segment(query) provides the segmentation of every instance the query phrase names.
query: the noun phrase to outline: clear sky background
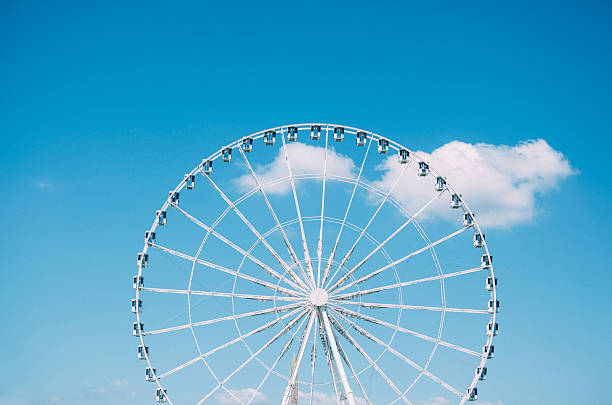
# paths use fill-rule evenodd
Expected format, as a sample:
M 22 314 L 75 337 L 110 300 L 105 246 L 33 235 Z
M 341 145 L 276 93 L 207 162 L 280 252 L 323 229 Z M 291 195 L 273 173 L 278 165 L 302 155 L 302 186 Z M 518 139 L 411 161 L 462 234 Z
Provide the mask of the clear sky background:
M 453 140 L 511 146 L 527 139 L 542 139 L 568 159 L 575 173 L 535 199 L 535 218 L 489 232 L 502 287 L 501 333 L 496 342 L 495 373 L 485 382 L 489 397 L 498 404 L 609 404 L 611 320 L 609 311 L 611 198 L 610 157 L 612 118 L 611 9 L 605 2 L 436 2 L 421 6 L 401 2 L 289 3 L 185 3 L 175 6 L 160 2 L 40 3 L 3 1 L 0 7 L 0 181 L 4 195 L 0 305 L 2 359 L 0 404 L 150 404 L 151 386 L 143 381 L 143 363 L 136 360 L 129 305 L 136 253 L 142 246 L 142 234 L 171 187 L 204 156 L 227 142 L 263 128 L 294 122 L 334 122 L 365 128 L 390 137 L 414 149 L 430 152 Z

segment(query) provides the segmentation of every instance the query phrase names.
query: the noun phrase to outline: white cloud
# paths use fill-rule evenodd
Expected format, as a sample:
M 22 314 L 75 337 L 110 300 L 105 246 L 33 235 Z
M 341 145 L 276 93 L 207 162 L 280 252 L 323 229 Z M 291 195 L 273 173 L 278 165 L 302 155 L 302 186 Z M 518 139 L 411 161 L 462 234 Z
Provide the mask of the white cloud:
M 428 400 L 418 401 L 414 401 L 414 405 L 447 405 L 451 403 L 446 398 L 440 397 L 436 397 Z
M 115 387 L 126 387 L 128 386 L 128 382 L 125 380 L 113 380 L 115 381 L 111 381 L 110 384 L 111 385 Z
M 305 174 L 322 174 L 324 165 L 325 151 L 323 147 L 313 146 L 297 142 L 287 144 L 287 152 L 291 166 L 292 171 L 294 175 Z M 288 176 L 289 174 L 284 152 L 282 148 L 280 148 L 276 157 L 271 163 L 258 167 L 254 167 L 254 171 L 262 184 Z M 335 152 L 333 149 L 329 148 L 327 158 L 327 173 L 340 176 L 351 177 L 355 171 L 355 164 L 351 159 Z M 236 179 L 236 184 L 240 190 L 245 191 L 252 189 L 256 185 L 250 173 L 250 172 Z M 290 183 L 284 182 L 280 185 L 266 188 L 266 193 L 284 194 L 290 190 Z
M 551 147 L 545 140 L 540 139 L 521 142 L 514 146 L 500 145 L 492 145 L 483 143 L 473 144 L 453 140 L 430 153 L 415 152 L 447 179 L 449 183 L 462 195 L 475 213 L 480 224 L 489 227 L 508 227 L 512 225 L 531 222 L 536 212 L 536 196 L 557 187 L 560 181 L 575 173 L 565 156 Z M 417 176 L 415 167 L 408 169 L 394 190 L 393 195 L 411 212 L 415 212 L 433 195 L 431 182 Z M 397 165 L 395 156 L 390 156 L 380 167 L 384 172 L 374 185 L 383 190 L 389 190 L 402 169 L 402 165 Z M 457 215 L 448 208 L 449 197 L 445 196 L 429 207 L 423 219 L 439 216 L 449 218 Z
M 500 400 L 499 400 L 495 402 L 485 401 L 481 401 L 476 403 L 475 405 L 504 405 L 502 401 Z
M 232 405 L 241 403 L 247 403 L 256 391 L 255 389 L 251 388 L 243 388 L 245 389 L 233 390 L 228 390 L 237 398 L 242 402 L 235 401 L 237 400 L 227 392 L 222 392 L 216 395 L 215 398 L 218 403 L 224 405 Z M 269 400 L 268 399 L 267 396 L 260 392 L 257 392 L 254 397 L 251 403 L 254 404 L 263 403 Z
M 322 392 L 318 391 L 314 391 L 312 396 L 313 400 L 312 405 L 336 405 L 337 403 L 335 394 L 329 394 Z M 310 392 L 299 391 L 298 396 L 299 402 L 304 403 L 310 403 L 310 399 L 311 397 Z M 360 397 L 355 397 L 355 403 L 358 405 L 367 405 L 365 399 Z

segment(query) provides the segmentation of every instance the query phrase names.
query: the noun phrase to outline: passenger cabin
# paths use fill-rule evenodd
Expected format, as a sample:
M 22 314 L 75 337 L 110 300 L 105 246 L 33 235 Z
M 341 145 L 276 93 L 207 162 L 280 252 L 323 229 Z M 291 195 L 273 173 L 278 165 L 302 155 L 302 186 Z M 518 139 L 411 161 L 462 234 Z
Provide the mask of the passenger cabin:
M 401 164 L 405 164 L 408 162 L 409 156 L 409 151 L 405 149 L 400 149 L 398 152 L 398 162 Z
M 444 178 L 440 176 L 438 176 L 436 180 L 436 185 L 435 190 L 438 192 L 444 191 L 446 187 L 446 182 Z
M 358 131 L 356 135 L 356 145 L 359 146 L 364 146 L 366 143 L 366 139 L 367 135 L 366 132 L 362 131 Z
M 491 255 L 483 254 L 481 258 L 481 267 L 484 268 L 488 268 L 491 266 L 493 258 Z
M 133 335 L 137 337 L 140 337 L 142 332 L 144 331 L 144 327 L 143 323 L 134 322 L 133 325 Z
M 491 359 L 494 358 L 494 346 L 492 345 L 490 346 L 483 346 L 483 355 L 486 355 L 487 359 Z
M 156 369 L 154 368 L 147 367 L 145 370 L 145 380 L 149 382 L 155 381 L 155 379 Z
M 133 299 L 132 298 L 131 305 L 132 313 L 142 313 L 142 300 L 138 299 L 139 300 Z
M 498 334 L 498 323 L 494 323 L 490 322 L 487 325 L 487 336 L 497 336 Z
M 492 314 L 494 313 L 498 313 L 499 311 L 499 300 L 489 300 L 488 305 L 488 313 Z
M 136 289 L 142 289 L 144 286 L 144 280 L 142 276 L 133 276 L 133 288 Z
M 342 127 L 335 127 L 334 130 L 334 141 L 337 142 L 341 142 L 344 138 L 344 128 Z
M 263 137 L 265 146 L 266 145 L 274 145 L 275 143 L 275 138 L 276 132 L 272 130 L 268 131 L 265 131 L 264 133 L 264 137 Z
M 167 390 L 159 388 L 157 388 L 155 397 L 157 402 L 163 403 L 167 402 L 167 398 L 166 395 Z
M 213 170 L 213 161 L 209 160 L 204 160 L 202 164 L 203 172 L 207 175 L 208 175 L 212 174 Z
M 288 141 L 293 142 L 297 141 L 298 131 L 298 127 L 294 126 L 289 126 L 287 129 L 288 133 L 287 137 Z
M 480 248 L 484 245 L 483 244 L 485 238 L 485 235 L 480 233 L 475 233 L 473 239 L 473 244 L 475 248 Z
M 158 225 L 161 226 L 165 226 L 166 224 L 166 211 L 158 210 L 156 212 L 156 216 L 158 221 Z
M 186 174 L 185 177 L 185 185 L 186 189 L 191 190 L 193 190 L 195 186 L 195 175 L 190 174 Z
M 487 277 L 486 282 L 486 290 L 488 291 L 492 291 L 497 285 L 497 278 L 489 277 Z
M 251 152 L 253 148 L 253 139 L 249 137 L 242 139 L 242 150 L 245 152 Z
M 231 161 L 232 155 L 232 150 L 230 147 L 226 147 L 222 149 L 221 156 L 222 161 L 228 163 Z
M 469 227 L 473 225 L 473 215 L 470 213 L 464 213 L 463 225 L 466 227 Z
M 461 206 L 461 200 L 459 195 L 457 194 L 453 194 L 451 198 L 451 208 L 456 209 L 460 208 Z
M 149 245 L 155 244 L 156 234 L 155 232 L 147 231 L 145 233 L 145 242 Z
M 139 345 L 138 347 L 137 354 L 137 358 L 141 360 L 145 360 L 147 355 L 149 354 L 149 347 L 147 346 Z
M 147 268 L 148 264 L 148 254 L 138 253 L 137 260 L 138 265 L 142 268 Z
M 378 144 L 378 153 L 381 154 L 386 154 L 388 151 L 389 144 L 388 140 L 384 139 L 379 139 Z
M 486 378 L 487 371 L 487 367 L 477 367 L 475 373 L 478 378 L 480 381 L 484 381 Z
M 170 203 L 175 205 L 178 206 L 179 204 L 179 192 L 170 191 L 169 193 L 169 197 Z
M 316 140 L 320 139 L 321 131 L 321 126 L 319 125 L 314 125 L 312 126 L 311 127 L 310 137 L 312 140 Z
M 477 399 L 477 388 L 475 387 L 473 388 L 469 388 L 467 389 L 467 393 L 468 401 L 476 401 Z
M 426 176 L 429 172 L 429 166 L 426 162 L 422 161 L 420 163 L 419 161 L 418 175 L 421 176 Z

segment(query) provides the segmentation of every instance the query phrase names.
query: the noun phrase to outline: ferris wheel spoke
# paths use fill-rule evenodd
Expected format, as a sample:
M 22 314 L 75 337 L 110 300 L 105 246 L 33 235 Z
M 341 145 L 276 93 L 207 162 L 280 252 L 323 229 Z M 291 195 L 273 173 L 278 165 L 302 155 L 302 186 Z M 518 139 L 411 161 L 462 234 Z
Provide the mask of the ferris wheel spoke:
M 152 335 L 186 329 L 192 327 L 196 327 L 214 324 L 219 322 L 238 319 L 273 313 L 281 313 L 303 306 L 302 302 L 294 304 L 290 304 L 278 307 L 271 308 L 263 310 L 259 310 L 237 315 L 233 315 L 202 321 L 156 330 L 145 332 L 143 332 L 143 335 Z
M 317 312 L 319 331 L 319 335 L 321 340 L 325 355 L 327 364 L 331 374 L 332 378 L 333 386 L 338 403 L 343 396 L 343 391 L 338 372 L 334 363 L 330 345 L 327 337 L 327 333 L 325 329 L 322 317 L 322 312 L 319 308 Z M 312 392 L 311 394 L 311 404 L 312 402 Z
M 247 157 L 242 148 L 238 148 L 251 174 L 256 184 L 258 189 L 263 197 L 267 207 L 275 222 L 282 235 L 284 242 L 291 257 L 295 263 L 296 263 L 305 279 L 303 280 L 308 280 L 308 276 L 304 270 L 302 265 L 297 256 L 294 249 L 285 232 L 284 228 L 281 224 L 277 216 L 275 211 L 272 206 L 259 179 L 256 175 Z
M 339 279 L 329 290 L 332 291 L 347 280 L 352 274 L 356 271 L 388 242 L 393 238 L 403 229 L 408 225 L 414 221 L 414 219 L 424 211 L 445 192 L 443 191 L 437 194 L 422 207 L 413 215 L 401 225 L 390 235 L 382 242 L 375 247 L 371 252 L 356 265 L 352 268 Z M 463 228 L 462 227 L 461 232 L 467 228 Z M 403 259 L 405 260 L 409 255 Z
M 422 310 L 442 312 L 464 313 L 483 314 L 488 314 L 487 310 L 456 308 L 443 307 L 421 306 L 398 304 L 375 303 L 369 302 L 341 301 L 336 303 L 341 304 L 360 306 L 367 308 L 392 308 L 397 309 L 418 310 Z
M 414 285 L 426 282 L 460 276 L 485 270 L 481 267 L 474 268 L 451 273 L 414 280 L 392 284 L 384 286 L 348 293 L 337 295 L 331 295 L 330 299 L 337 301 L 349 299 L 379 292 L 391 289 L 400 288 L 406 286 Z M 340 290 L 336 290 L 337 293 Z
M 302 328 L 307 318 L 303 318 L 289 340 L 284 346 L 280 353 L 277 357 L 274 363 L 270 366 L 268 371 L 262 380 L 249 399 L 246 405 L 251 404 L 255 397 L 271 374 L 275 367 L 282 358 L 287 352 L 290 348 L 297 334 Z
M 283 335 L 296 325 L 299 321 L 307 312 L 307 310 L 303 310 L 302 313 L 295 318 L 290 321 L 278 332 L 255 352 L 248 359 L 242 363 L 234 370 L 212 390 L 196 404 L 199 405 L 206 401 L 209 398 L 231 379 L 235 375 L 241 370 L 245 367 L 255 358 L 267 348 L 270 346 Z
M 458 230 L 432 243 L 431 242 L 426 246 L 411 253 L 386 265 L 358 279 L 335 290 L 335 292 L 339 292 L 368 280 L 384 271 L 397 265 L 421 253 L 431 249 L 436 246 L 464 232 L 464 231 L 469 228 L 463 227 Z M 346 274 L 352 274 L 358 267 L 356 267 Z M 345 280 L 341 279 L 340 281 L 344 282 Z M 338 286 L 342 283 L 337 283 Z
M 298 199 L 295 184 L 295 182 L 292 170 L 285 140 L 284 134 L 281 130 L 281 140 L 282 140 L 285 159 L 289 174 L 291 187 L 294 199 L 297 214 L 299 222 L 302 241 L 305 260 L 308 273 L 311 282 L 311 286 L 314 288 L 315 284 L 314 273 L 307 243 Z
M 312 328 L 315 316 L 314 315 L 314 311 L 312 308 L 310 311 L 310 315 L 308 324 L 303 334 L 298 351 L 298 355 L 292 371 L 288 382 L 283 395 L 282 405 L 286 405 L 290 399 L 290 395 L 293 389 L 298 389 L 297 378 L 298 372 L 306 347 L 308 341 L 308 337 Z
M 339 242 L 341 236 L 356 192 L 363 170 L 373 138 L 371 137 L 368 143 L 356 181 L 344 215 L 339 231 L 324 271 L 323 279 L 320 285 L 325 285 L 326 281 L 329 276 L 330 272 Z
M 218 186 L 213 180 L 211 176 L 201 173 L 203 177 L 207 178 L 218 193 L 233 211 L 239 216 L 242 221 L 273 256 L 294 281 L 302 286 L 306 291 L 307 287 L 305 283 L 301 280 L 273 248 L 269 243 L 256 229 L 252 224 L 237 207 Z
M 322 187 L 321 210 L 320 230 L 319 235 L 317 247 L 318 264 L 317 269 L 317 280 L 316 285 L 319 286 L 321 281 L 321 265 L 323 232 L 324 214 L 325 201 L 326 187 L 327 165 L 328 145 L 328 137 L 329 127 L 326 127 L 325 146 L 324 165 Z
M 317 338 L 318 322 L 319 318 L 315 309 L 315 313 L 313 313 L 314 318 L 315 318 L 314 322 L 315 322 L 313 329 L 313 343 L 311 351 L 311 374 L 310 395 L 310 405 L 312 405 L 313 400 L 314 388 L 315 367 L 316 361 L 316 348 Z
M 364 228 L 362 230 L 360 234 L 356 240 L 348 251 L 344 256 L 336 270 L 333 275 L 329 278 L 327 286 L 329 286 L 332 282 L 340 270 L 349 259 L 357 245 L 368 229 L 371 224 L 377 216 L 379 212 L 382 208 L 399 182 L 399 181 L 409 165 L 405 165 L 404 167 L 390 188 L 387 192 L 375 211 Z M 327 291 L 330 289 L 326 287 Z
M 261 301 L 289 301 L 293 302 L 298 301 L 305 301 L 305 298 L 260 295 L 250 294 L 245 294 L 229 292 L 206 291 L 196 290 L 166 289 L 160 288 L 144 287 L 140 290 L 153 292 L 175 294 L 184 294 L 220 297 L 231 298 L 237 298 Z
M 154 243 L 150 245 L 164 252 L 193 262 L 194 261 L 205 266 L 245 280 L 247 280 L 272 290 L 289 296 L 298 297 L 304 296 L 303 294 L 265 281 L 224 267 L 192 256 L 168 248 Z
M 482 357 L 482 354 L 469 349 L 428 336 L 409 329 L 404 328 L 398 325 L 395 325 L 382 320 L 353 311 L 333 304 L 330 304 L 332 310 L 348 316 L 366 321 L 404 333 L 409 334 L 418 338 L 442 345 L 449 348 L 469 354 L 476 357 Z
M 338 321 L 330 314 L 330 318 L 331 322 L 340 335 L 342 335 L 367 361 L 377 372 L 392 390 L 397 394 L 403 399 L 405 403 L 412 405 L 412 404 L 404 395 L 399 389 L 384 372 L 378 365 L 367 353 L 358 343 Z M 331 333 L 331 326 L 330 328 L 329 333 Z M 329 326 L 329 321 L 326 326 Z
M 216 231 L 188 213 L 173 203 L 172 206 L 201 228 L 209 232 L 218 239 L 220 240 L 255 263 L 275 278 L 282 280 L 296 289 L 304 291 L 302 287 L 280 274 L 264 263 L 259 260 L 243 249 Z
M 431 379 L 444 387 L 459 397 L 463 397 L 462 393 L 448 384 L 419 365 L 386 343 L 379 339 L 374 335 L 358 325 L 354 322 L 339 312 L 339 316 L 360 334 L 387 349 L 391 353 L 406 363 Z M 408 390 L 404 391 L 405 396 Z

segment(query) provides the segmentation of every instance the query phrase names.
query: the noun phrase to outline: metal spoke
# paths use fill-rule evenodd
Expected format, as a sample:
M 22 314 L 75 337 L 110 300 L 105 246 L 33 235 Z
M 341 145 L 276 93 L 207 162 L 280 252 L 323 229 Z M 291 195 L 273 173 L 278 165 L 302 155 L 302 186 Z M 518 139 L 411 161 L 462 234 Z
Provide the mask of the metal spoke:
M 370 138 L 360 168 L 353 190 L 346 209 L 344 217 L 342 221 L 341 226 L 336 239 L 326 266 L 324 272 L 323 279 L 320 285 L 325 285 L 331 269 L 338 245 L 341 236 L 354 198 L 363 170 L 369 151 L 373 138 Z
M 480 353 L 473 351 L 469 349 L 440 340 L 402 327 L 398 325 L 394 325 L 376 318 L 359 313 L 330 303 L 330 307 L 335 311 L 351 317 L 367 321 L 378 325 L 383 326 L 408 334 L 415 336 L 415 337 L 445 346 L 477 357 L 483 357 Z
M 466 313 L 483 314 L 488 314 L 488 310 L 482 310 L 472 309 L 440 307 L 422 306 L 395 304 L 376 303 L 368 302 L 340 301 L 339 304 L 343 304 L 361 306 L 367 308 L 392 308 L 397 309 L 420 310 L 424 310 L 442 312 Z
M 193 262 L 194 261 L 205 266 L 252 282 L 275 291 L 289 296 L 298 297 L 304 296 L 304 294 L 270 283 L 265 281 L 224 267 L 192 256 L 173 250 L 157 244 L 151 244 L 151 246 L 160 250 L 178 257 L 180 257 Z
M 299 321 L 307 312 L 305 309 L 301 314 L 289 322 L 277 333 L 270 339 L 260 348 L 254 353 L 244 362 L 232 372 L 212 390 L 196 404 L 199 405 L 204 402 L 217 391 L 226 383 L 236 374 L 245 367 L 256 357 L 267 348 L 298 323 Z
M 311 354 L 311 374 L 310 397 L 310 405 L 312 405 L 313 400 L 314 386 L 315 365 L 316 363 L 316 345 L 317 341 L 318 319 L 318 314 L 315 318 L 315 324 L 313 330 L 313 344 Z
M 297 256 L 285 232 L 285 231 L 278 218 L 275 211 L 272 206 L 259 179 L 256 175 L 247 157 L 242 148 L 238 148 L 256 184 L 258 189 L 262 195 L 265 201 L 266 205 L 276 224 L 282 235 L 284 242 L 291 257 L 296 264 L 300 269 L 305 280 L 308 280 L 308 277 L 305 272 L 302 265 Z
M 399 181 L 409 165 L 405 165 L 405 166 L 398 176 L 373 214 L 366 225 L 362 230 L 359 236 L 345 255 L 333 275 L 329 278 L 327 286 L 329 286 L 332 282 L 340 270 L 348 260 L 359 242 L 384 205 L 399 182 Z M 330 289 L 326 287 L 327 291 Z
M 335 291 L 337 293 L 357 284 L 364 282 L 386 270 L 411 258 L 423 252 L 433 248 L 437 245 L 446 241 L 460 234 L 466 230 L 466 227 L 462 227 L 462 228 L 436 241 L 437 242 L 430 243 L 426 246 L 409 254 L 386 265 L 350 283 L 343 286 Z M 351 274 L 357 269 L 357 265 L 353 270 L 346 273 Z M 340 281 L 346 281 L 341 278 L 337 284 L 337 285 L 341 285 Z M 332 291 L 333 289 L 329 290 Z
M 327 165 L 328 143 L 328 136 L 329 128 L 326 127 L 325 145 L 324 166 L 322 186 L 321 211 L 320 217 L 321 216 L 319 237 L 317 247 L 318 264 L 317 275 L 317 279 L 316 286 L 320 286 L 321 278 L 321 273 L 320 275 L 321 268 L 322 246 L 323 233 L 324 213 L 326 186 Z
M 479 267 L 451 273 L 425 278 L 403 282 L 393 284 L 354 292 L 330 296 L 330 299 L 337 300 L 344 300 L 362 296 L 387 290 L 406 286 L 415 285 L 420 283 L 432 281 L 454 277 L 472 273 L 482 271 L 483 267 Z
M 314 312 L 311 308 L 310 314 L 310 318 L 308 324 L 303 334 L 300 344 L 298 352 L 298 356 L 283 395 L 282 405 L 286 405 L 290 399 L 291 389 L 298 389 L 297 380 L 297 376 L 298 372 L 308 340 L 307 336 L 308 337 L 312 328 L 314 320 Z
M 202 176 L 208 179 L 212 185 L 223 199 L 234 212 L 239 216 L 242 221 L 268 250 L 294 281 L 302 286 L 303 289 L 307 289 L 306 285 L 295 273 L 272 247 L 269 243 L 255 228 L 251 223 L 238 208 L 217 185 L 213 180 L 212 177 L 202 173 Z
M 293 173 L 291 167 L 290 161 L 285 140 L 284 133 L 281 132 L 281 139 L 282 141 L 286 164 L 289 172 L 290 182 L 297 214 L 299 222 L 302 241 L 307 270 L 311 281 L 311 285 L 314 289 L 315 284 L 314 273 L 310 256 L 305 234 L 301 213 L 298 199 L 295 184 Z
M 360 334 L 380 345 L 399 358 L 423 374 L 427 376 L 460 397 L 464 397 L 462 393 L 454 388 L 413 361 L 386 343 L 377 338 L 377 337 L 358 325 L 339 312 L 339 316 L 348 323 Z M 408 392 L 405 390 L 404 395 Z
M 242 318 L 275 313 L 285 312 L 299 307 L 304 305 L 301 303 L 294 304 L 290 304 L 278 307 L 271 308 L 263 310 L 259 310 L 237 315 L 233 315 L 202 321 L 156 330 L 145 332 L 143 332 L 143 335 L 152 335 L 186 329 L 192 327 L 197 327 L 216 323 L 229 320 L 233 320 Z
M 241 298 L 262 301 L 289 301 L 293 302 L 298 301 L 304 301 L 304 298 L 271 296 L 250 294 L 233 293 L 210 291 L 192 290 L 170 289 L 143 287 L 141 291 L 147 291 L 163 293 L 182 294 L 223 297 L 230 298 Z
M 375 247 L 371 252 L 356 265 L 341 277 L 328 291 L 332 291 L 347 280 L 353 273 L 357 270 L 379 250 L 389 241 L 399 233 L 403 229 L 413 221 L 421 213 L 444 193 L 444 191 L 439 193 L 429 201 L 407 220 L 382 242 Z M 463 227 L 462 230 L 466 230 Z
M 337 320 L 330 315 L 331 321 L 334 326 L 339 333 L 363 356 L 378 373 L 383 379 L 391 388 L 395 392 L 400 396 L 401 396 L 405 403 L 412 405 L 412 404 L 397 387 L 378 365 L 367 353 L 346 330 L 341 326 Z M 329 331 L 331 334 L 331 327 L 329 327 Z M 326 327 L 330 325 L 328 321 Z
M 232 248 L 248 258 L 274 277 L 285 282 L 293 287 L 297 290 L 305 291 L 301 286 L 297 285 L 292 281 L 283 276 L 261 261 L 253 256 L 248 252 L 238 246 L 210 227 L 206 225 L 173 203 L 172 206 L 193 222 Z

